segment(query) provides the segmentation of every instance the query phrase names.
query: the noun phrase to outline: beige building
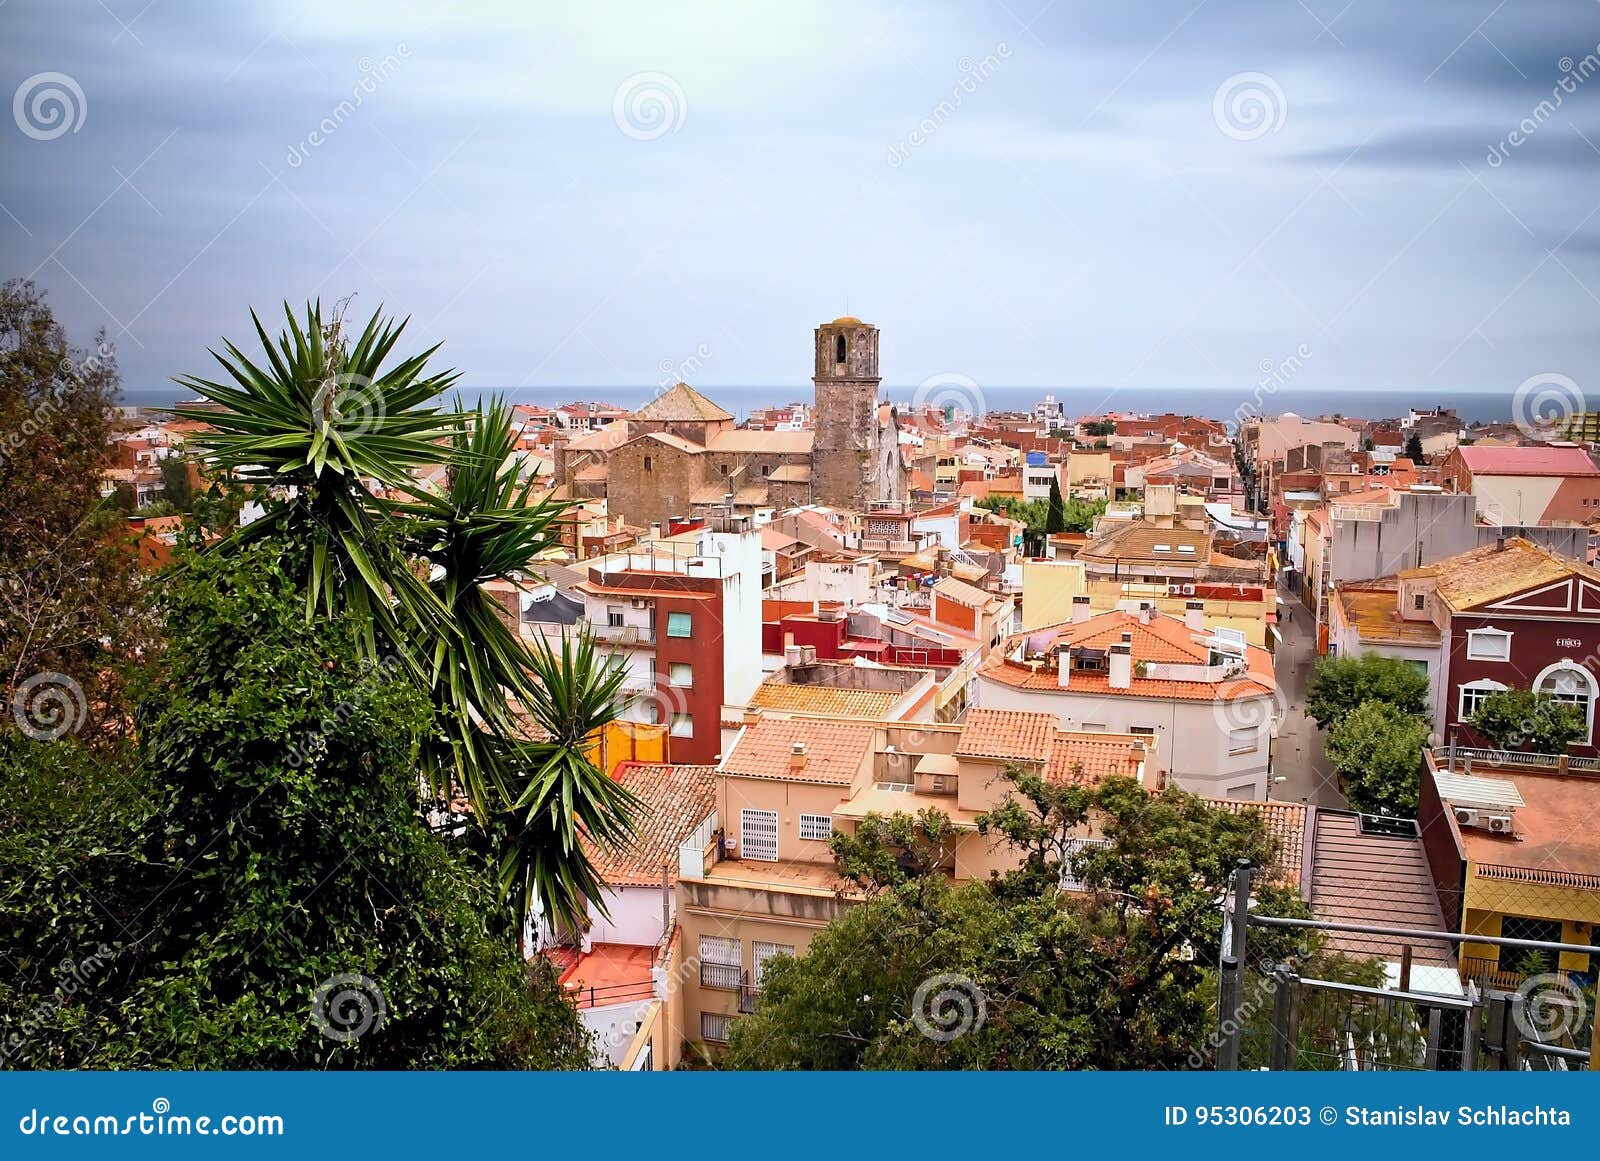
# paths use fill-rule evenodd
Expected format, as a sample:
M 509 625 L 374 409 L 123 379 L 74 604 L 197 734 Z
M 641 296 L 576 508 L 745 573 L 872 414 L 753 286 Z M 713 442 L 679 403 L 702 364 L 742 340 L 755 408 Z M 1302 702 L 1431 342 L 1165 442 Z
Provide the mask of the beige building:
M 697 961 L 697 970 L 685 978 L 681 1007 L 685 1038 L 713 1046 L 726 1041 L 733 1021 L 754 1009 L 765 963 L 775 954 L 802 955 L 820 929 L 855 900 L 837 876 L 829 842 L 835 830 L 851 831 L 866 814 L 937 809 L 949 817 L 959 833 L 945 870 L 956 879 L 981 878 L 1016 865 L 1016 853 L 997 839 L 977 833 L 976 818 L 1002 801 L 1009 788 L 1003 773 L 1013 763 L 1057 779 L 1097 780 L 1118 774 L 1144 781 L 1155 741 L 1126 735 L 1073 733 L 1059 729 L 1052 715 L 973 709 L 964 724 L 878 723 L 764 715 L 745 726 L 718 770 L 716 832 L 679 848 L 679 916 L 684 962 Z M 1083 837 L 1095 842 L 1092 824 Z

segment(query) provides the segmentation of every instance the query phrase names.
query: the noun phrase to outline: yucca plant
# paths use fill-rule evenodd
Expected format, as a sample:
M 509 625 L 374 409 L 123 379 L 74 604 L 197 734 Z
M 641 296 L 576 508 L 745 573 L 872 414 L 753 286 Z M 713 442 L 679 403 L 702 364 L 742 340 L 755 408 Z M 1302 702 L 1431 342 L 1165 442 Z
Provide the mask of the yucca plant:
M 259 366 L 230 342 L 217 358 L 232 384 L 186 376 L 178 381 L 222 409 L 179 408 L 179 413 L 214 428 L 194 440 L 213 467 L 268 490 L 266 513 L 212 548 L 224 554 L 268 538 L 281 544 L 305 591 L 307 618 L 353 609 L 361 618 L 369 660 L 389 666 L 393 658 L 434 704 L 434 726 L 423 747 L 424 769 L 438 797 L 466 793 L 509 901 L 526 909 L 536 898 L 555 921 L 581 924 L 586 897 L 603 906 L 600 884 L 578 838 L 585 833 L 604 845 L 629 836 L 633 799 L 589 761 L 586 740 L 619 714 L 622 674 L 605 665 L 586 640 L 561 653 L 527 647 L 482 587 L 493 579 L 518 582 L 523 569 L 555 543 L 563 504 L 532 501 L 532 483 L 521 482 L 513 432 L 502 400 L 481 413 L 441 410 L 432 402 L 455 382 L 455 373 L 425 374 L 433 349 L 383 368 L 404 327 L 375 314 L 354 342 L 347 341 L 338 312 L 329 320 L 311 303 L 303 325 L 285 305 L 288 328 L 275 345 L 251 313 L 268 362 Z M 445 476 L 436 486 L 421 479 L 441 466 Z M 527 713 L 514 713 L 508 696 Z
M 210 352 L 232 381 L 232 385 L 185 375 L 176 381 L 223 409 L 177 408 L 180 417 L 203 421 L 214 429 L 193 438 L 209 464 L 246 484 L 282 490 L 282 498 L 223 544 L 226 552 L 269 537 L 293 546 L 300 561 L 308 615 L 316 608 L 329 615 L 351 607 L 368 624 L 366 647 L 376 657 L 382 635 L 398 646 L 410 638 L 395 621 L 396 606 L 414 626 L 436 622 L 442 613 L 426 590 L 392 560 L 384 560 L 386 509 L 366 484 L 412 494 L 418 487 L 413 473 L 441 461 L 439 441 L 451 438 L 461 419 L 426 405 L 455 383 L 455 373 L 423 374 L 435 347 L 384 370 L 383 365 L 405 328 L 375 313 L 354 343 L 348 343 L 339 314 L 325 322 L 319 304 L 308 304 L 304 327 L 285 303 L 288 328 L 274 345 L 253 310 L 251 316 L 269 364 L 262 367 L 226 341 L 227 356 Z

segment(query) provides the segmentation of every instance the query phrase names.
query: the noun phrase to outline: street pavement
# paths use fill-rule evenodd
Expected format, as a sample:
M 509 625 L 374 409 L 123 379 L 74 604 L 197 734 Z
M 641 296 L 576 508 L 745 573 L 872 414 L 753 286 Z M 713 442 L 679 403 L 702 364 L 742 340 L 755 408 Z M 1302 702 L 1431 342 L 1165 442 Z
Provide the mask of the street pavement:
M 1285 593 L 1283 609 L 1290 611 L 1292 620 L 1277 626 L 1284 639 L 1276 651 L 1276 677 L 1289 705 L 1274 746 L 1273 775 L 1286 781 L 1268 786 L 1270 799 L 1337 808 L 1348 808 L 1324 749 L 1325 734 L 1305 712 L 1307 689 L 1317 659 L 1311 613 L 1293 595 Z

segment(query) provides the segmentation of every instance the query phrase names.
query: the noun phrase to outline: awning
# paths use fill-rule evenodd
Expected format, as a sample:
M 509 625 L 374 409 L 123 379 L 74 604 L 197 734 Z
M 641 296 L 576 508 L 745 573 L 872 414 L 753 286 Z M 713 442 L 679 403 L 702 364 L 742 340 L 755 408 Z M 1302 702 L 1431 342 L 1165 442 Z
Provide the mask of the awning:
M 1278 623 L 1279 618 L 1277 612 L 1269 612 L 1265 614 L 1265 622 L 1270 625 Z
M 1281 644 L 1284 642 L 1284 638 L 1277 628 L 1269 625 L 1267 630 L 1271 637 Z

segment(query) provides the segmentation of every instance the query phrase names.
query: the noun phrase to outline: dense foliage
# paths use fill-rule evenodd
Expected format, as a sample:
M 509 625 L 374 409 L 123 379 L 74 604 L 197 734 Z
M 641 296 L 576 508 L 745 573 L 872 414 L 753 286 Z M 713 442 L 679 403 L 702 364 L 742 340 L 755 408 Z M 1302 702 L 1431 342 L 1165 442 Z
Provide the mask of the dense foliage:
M 1129 779 L 1112 779 L 1098 785 L 1059 784 L 1013 770 L 1013 797 L 983 820 L 983 829 L 1020 851 L 1020 869 L 991 881 L 952 882 L 944 872 L 954 848 L 949 820 L 936 813 L 864 819 L 856 834 L 834 840 L 840 871 L 866 895 L 816 938 L 802 958 L 767 960 L 758 1011 L 734 1025 L 728 1063 L 741 1068 L 834 1069 L 879 1068 L 1177 1068 L 1194 1066 L 1210 1025 L 1224 886 L 1238 858 L 1262 864 L 1272 852 L 1258 815 L 1222 810 L 1177 790 L 1151 795 Z M 1073 838 L 1092 814 L 1110 846 L 1079 849 Z M 1261 906 L 1295 912 L 1299 902 L 1278 889 L 1265 889 Z M 1063 872 L 1083 881 L 1083 891 L 1060 891 Z
M 1492 693 L 1483 700 L 1478 710 L 1469 720 L 1469 724 L 1496 748 L 1550 754 L 1563 754 L 1569 745 L 1582 739 L 1587 733 L 1586 713 L 1577 706 L 1549 695 L 1528 690 L 1506 690 Z
M 126 543 L 124 513 L 99 493 L 102 471 L 109 467 L 109 411 L 119 393 L 115 357 L 102 333 L 93 352 L 72 347 L 34 284 L 13 280 L 0 287 L 0 692 L 7 707 L 19 699 L 34 729 L 94 739 L 121 733 L 127 722 L 122 692 L 128 654 L 143 642 L 144 626 L 134 582 L 134 558 Z
M 307 623 L 295 568 L 264 546 L 231 557 L 199 561 L 166 594 L 162 610 L 171 645 L 141 691 L 138 747 L 98 762 L 71 741 L 49 744 L 3 735 L 0 893 L 0 1004 L 18 1041 L 6 1044 L 7 1062 L 26 1067 L 312 1068 L 325 1067 L 582 1067 L 588 1060 L 581 1024 L 541 960 L 526 967 L 499 927 L 498 891 L 489 871 L 432 836 L 417 812 L 416 755 L 432 715 L 413 685 L 365 662 L 357 643 L 362 625 L 349 614 Z
M 1307 712 L 1324 730 L 1332 727 L 1366 701 L 1384 702 L 1401 714 L 1424 716 L 1429 714 L 1430 687 L 1426 673 L 1403 660 L 1371 653 L 1349 656 L 1327 656 L 1318 662 L 1308 689 Z
M 1383 701 L 1366 701 L 1345 716 L 1328 732 L 1327 751 L 1351 805 L 1363 812 L 1414 816 L 1418 798 L 1422 749 L 1428 740 L 1429 727 L 1426 721 L 1403 712 Z

